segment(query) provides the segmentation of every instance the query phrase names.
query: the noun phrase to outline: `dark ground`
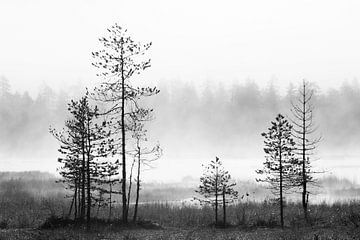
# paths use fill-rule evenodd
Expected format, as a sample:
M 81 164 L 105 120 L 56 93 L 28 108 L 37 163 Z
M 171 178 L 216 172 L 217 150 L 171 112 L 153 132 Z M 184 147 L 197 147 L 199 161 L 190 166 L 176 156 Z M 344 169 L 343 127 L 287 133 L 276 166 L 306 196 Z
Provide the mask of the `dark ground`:
M 63 228 L 54 230 L 22 229 L 16 229 L 0 230 L 0 240 L 48 240 L 81 239 L 88 240 L 97 239 L 108 240 L 112 239 L 129 240 L 186 240 L 213 240 L 217 239 L 236 240 L 258 240 L 263 239 L 272 240 L 287 239 L 292 240 L 303 239 L 316 240 L 314 239 L 325 240 L 334 240 L 360 239 L 360 228 L 347 228 L 343 227 L 335 228 L 315 228 L 307 227 L 296 229 L 292 229 L 288 228 L 283 230 L 279 228 L 253 228 L 245 229 L 239 228 L 219 229 L 208 227 L 200 228 L 169 228 L 153 230 L 145 229 L 122 229 L 118 231 L 110 231 L 105 229 L 102 231 L 93 230 L 89 232 L 82 230 L 76 230 Z

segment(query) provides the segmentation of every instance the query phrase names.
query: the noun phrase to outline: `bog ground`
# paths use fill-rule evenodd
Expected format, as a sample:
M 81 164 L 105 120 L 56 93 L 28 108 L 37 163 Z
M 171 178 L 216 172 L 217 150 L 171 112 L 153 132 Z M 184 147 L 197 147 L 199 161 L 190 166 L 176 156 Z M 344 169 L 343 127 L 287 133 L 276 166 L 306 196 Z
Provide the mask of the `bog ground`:
M 298 240 L 302 239 L 307 240 L 325 239 L 330 240 L 340 239 L 344 240 L 351 239 L 360 239 L 360 230 L 357 228 L 340 227 L 336 228 L 315 228 L 308 227 L 304 228 L 295 228 L 282 230 L 277 228 L 251 228 L 247 229 L 241 228 L 222 229 L 208 228 L 167 228 L 160 230 L 132 229 L 122 229 L 110 232 L 105 230 L 101 231 L 97 231 L 87 232 L 79 230 L 64 229 L 50 230 L 22 229 L 2 230 L 0 233 L 0 239 L 25 240 L 48 240 L 78 239 L 89 240 L 95 239 L 108 240 L 112 239 L 127 240 L 213 240 L 217 239 L 234 240 L 258 240 L 262 239 L 271 240 L 277 240 L 281 239 L 292 240 Z

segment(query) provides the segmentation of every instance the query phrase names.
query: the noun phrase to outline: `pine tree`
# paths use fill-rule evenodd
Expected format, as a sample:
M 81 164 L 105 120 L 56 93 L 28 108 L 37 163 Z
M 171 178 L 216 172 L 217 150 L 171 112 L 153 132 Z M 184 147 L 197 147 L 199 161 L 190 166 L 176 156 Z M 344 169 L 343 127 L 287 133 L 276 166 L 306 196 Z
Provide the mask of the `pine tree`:
M 84 132 L 79 130 L 77 120 L 73 119 L 65 121 L 65 128 L 61 131 L 58 132 L 54 129 L 50 128 L 50 133 L 61 143 L 59 150 L 63 157 L 58 157 L 58 162 L 63 165 L 58 169 L 60 174 L 62 177 L 61 181 L 66 184 L 67 184 L 67 188 L 74 190 L 73 199 L 74 204 L 75 202 L 75 218 L 78 218 L 82 221 L 85 215 L 85 159 L 84 138 Z M 71 214 L 72 205 L 68 213 Z M 69 108 L 70 110 L 70 103 Z
M 68 215 L 69 218 L 74 208 L 74 218 L 77 219 L 80 212 L 80 205 L 78 196 L 80 191 L 81 166 L 80 161 L 80 156 L 79 147 L 75 140 L 77 132 L 68 132 L 73 128 L 68 127 L 73 124 L 73 121 L 69 120 L 65 123 L 66 128 L 59 132 L 54 129 L 50 128 L 50 133 L 62 144 L 58 150 L 63 156 L 58 158 L 58 162 L 63 165 L 57 170 L 62 177 L 58 182 L 64 183 L 66 188 L 73 191 L 71 204 Z M 74 135 L 74 138 L 70 137 Z
M 238 192 L 234 190 L 235 183 L 231 182 L 231 177 L 229 173 L 224 168 L 221 161 L 217 157 L 213 160 L 205 167 L 203 175 L 200 179 L 200 183 L 199 188 L 195 192 L 203 196 L 203 198 L 196 197 L 195 199 L 200 201 L 201 204 L 209 204 L 214 207 L 215 215 L 215 224 L 218 225 L 218 208 L 222 201 L 218 198 L 222 198 L 223 214 L 223 225 L 226 226 L 226 204 L 230 203 L 237 199 L 238 195 Z
M 280 210 L 280 218 L 281 226 L 284 227 L 284 216 L 283 212 L 284 208 L 284 194 L 289 190 L 295 186 L 295 177 L 298 172 L 297 160 L 294 156 L 295 143 L 292 137 L 292 125 L 285 119 L 283 115 L 278 114 L 275 121 L 271 122 L 271 126 L 268 131 L 261 134 L 265 139 L 264 141 L 265 145 L 264 151 L 266 155 L 263 169 L 255 171 L 259 174 L 265 177 L 257 179 L 255 181 L 268 183 L 271 190 L 278 198 Z
M 93 65 L 101 70 L 100 76 L 106 80 L 95 90 L 94 98 L 100 101 L 111 104 L 111 107 L 105 113 L 116 118 L 114 125 L 121 135 L 120 140 L 122 176 L 121 182 L 122 184 L 122 216 L 124 224 L 128 222 L 128 212 L 126 191 L 127 189 L 127 160 L 127 133 L 128 129 L 129 113 L 138 107 L 140 98 L 153 95 L 159 92 L 156 88 L 144 87 L 135 87 L 132 83 L 133 76 L 140 73 L 150 66 L 150 59 L 142 60 L 141 58 L 151 46 L 151 43 L 145 44 L 135 43 L 123 28 L 116 24 L 108 30 L 110 36 L 101 38 L 100 41 L 103 45 L 103 49 L 97 52 L 92 53 L 95 60 Z
M 74 202 L 75 206 L 75 218 L 78 217 L 82 221 L 86 220 L 88 224 L 90 223 L 92 202 L 93 197 L 92 192 L 96 190 L 96 181 L 98 178 L 98 163 L 97 159 L 106 157 L 112 153 L 113 147 L 110 137 L 111 132 L 105 131 L 107 123 L 104 121 L 100 124 L 96 123 L 98 110 L 96 106 L 93 109 L 88 102 L 88 96 L 87 94 L 78 101 L 72 100 L 68 105 L 68 110 L 71 115 L 71 119 L 66 121 L 65 128 L 62 132 L 58 132 L 54 129 L 49 129 L 53 135 L 61 144 L 59 151 L 64 157 L 58 159 L 58 161 L 63 164 L 60 170 L 64 182 L 68 183 L 70 188 L 74 188 L 73 200 L 69 211 L 70 213 Z

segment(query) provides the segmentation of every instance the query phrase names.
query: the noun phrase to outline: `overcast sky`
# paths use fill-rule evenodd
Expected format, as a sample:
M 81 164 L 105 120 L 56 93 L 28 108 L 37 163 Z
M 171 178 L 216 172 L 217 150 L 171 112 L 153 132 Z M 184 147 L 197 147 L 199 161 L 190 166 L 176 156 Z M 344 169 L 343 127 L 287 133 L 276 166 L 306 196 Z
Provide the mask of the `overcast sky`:
M 323 89 L 338 87 L 342 82 L 360 78 L 360 1 L 356 0 L 250 0 L 244 1 L 178 0 L 174 1 L 168 0 L 70 0 L 53 1 L 49 0 L 0 0 L 0 76 L 5 76 L 10 82 L 15 90 L 36 94 L 38 87 L 46 84 L 55 89 L 81 81 L 87 87 L 96 81 L 96 70 L 91 65 L 91 52 L 99 50 L 98 39 L 107 33 L 106 29 L 116 22 L 128 30 L 135 40 L 143 42 L 153 41 L 153 46 L 148 54 L 152 59 L 152 66 L 142 77 L 153 82 L 160 80 L 171 81 L 192 81 L 199 87 L 207 81 L 220 82 L 229 86 L 236 81 L 241 82 L 252 79 L 264 87 L 271 79 L 278 86 L 284 89 L 291 82 L 300 82 L 303 78 L 317 83 Z M 31 166 L 43 170 L 54 169 L 53 162 L 37 160 L 36 164 L 28 161 L 21 166 L 27 168 Z M 159 175 L 166 176 L 171 168 L 181 169 L 174 163 L 166 163 L 157 169 Z M 9 170 L 20 170 L 18 164 L 5 163 Z M 193 168 L 197 173 L 201 168 Z
M 273 78 L 279 86 L 286 86 L 290 81 L 296 82 L 304 78 L 316 82 L 323 88 L 339 86 L 342 81 L 360 77 L 360 13 L 360 1 L 335 0 L 299 0 L 295 1 L 283 0 L 214 1 L 186 0 L 177 1 L 161 0 L 156 1 L 116 0 L 63 0 L 59 1 L 41 0 L 0 0 L 0 74 L 8 78 L 15 89 L 33 92 L 44 83 L 55 88 L 81 80 L 86 85 L 96 79 L 95 70 L 91 65 L 91 51 L 99 49 L 98 38 L 106 34 L 106 29 L 116 22 L 128 29 L 133 38 L 143 42 L 152 41 L 154 45 L 149 55 L 153 61 L 153 65 L 143 77 L 155 81 L 161 79 L 191 81 L 201 85 L 205 80 L 220 81 L 226 84 L 250 78 L 263 85 Z

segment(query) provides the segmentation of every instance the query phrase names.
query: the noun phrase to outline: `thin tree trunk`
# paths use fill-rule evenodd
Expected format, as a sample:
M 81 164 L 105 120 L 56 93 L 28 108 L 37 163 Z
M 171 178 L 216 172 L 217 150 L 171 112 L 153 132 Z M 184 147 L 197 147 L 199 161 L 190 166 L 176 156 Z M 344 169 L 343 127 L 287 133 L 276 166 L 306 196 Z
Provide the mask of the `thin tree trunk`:
M 281 225 L 282 229 L 284 226 L 283 210 L 283 189 L 282 170 L 280 170 L 280 211 Z M 281 159 L 280 162 L 280 169 L 282 169 L 281 163 Z
M 74 190 L 74 194 L 72 199 L 70 207 L 67 218 L 70 218 L 71 214 L 74 204 L 75 198 L 76 200 L 76 195 L 77 191 L 76 182 L 75 183 Z
M 136 222 L 137 218 L 138 206 L 139 200 L 140 184 L 140 177 L 141 161 L 141 151 L 139 145 L 138 148 L 138 162 L 137 177 L 137 181 L 136 194 L 136 198 L 134 212 L 133 221 Z
M 91 214 L 91 189 L 90 174 L 90 170 L 91 152 L 91 148 L 90 129 L 90 120 L 88 115 L 87 124 L 87 139 L 88 143 L 87 156 L 87 166 L 86 170 L 87 174 L 87 224 L 91 223 L 90 222 Z
M 85 179 L 86 169 L 85 151 L 85 140 L 83 135 L 82 138 L 82 167 L 81 171 L 82 177 L 82 189 L 81 207 L 81 211 L 80 215 L 81 221 L 84 221 L 85 215 L 85 207 L 86 203 L 85 194 L 85 185 L 86 177 Z
M 77 218 L 78 210 L 78 203 L 77 198 L 79 190 L 78 189 L 78 180 L 76 180 L 75 183 L 76 188 L 75 189 L 74 207 L 74 220 L 78 219 Z
M 306 221 L 308 221 L 307 212 L 307 203 L 306 199 L 307 191 L 307 185 L 306 166 L 306 119 L 306 92 L 305 81 L 303 84 L 303 123 L 302 121 L 303 125 L 302 148 L 302 180 L 303 184 L 302 201 L 304 216 Z
M 281 130 L 279 130 L 279 140 L 280 138 L 279 145 L 279 161 L 280 167 L 279 165 L 280 175 L 280 212 L 281 226 L 283 229 L 284 225 L 283 208 L 283 174 L 282 157 L 282 146 L 281 139 L 282 137 Z
M 223 226 L 226 227 L 226 204 L 225 191 L 225 189 L 226 191 L 225 186 L 223 186 L 223 190 L 222 194 L 223 200 Z
M 81 186 L 82 188 L 81 183 L 81 177 L 82 175 L 80 170 L 79 174 L 78 185 L 78 195 L 77 200 L 78 204 L 77 213 L 77 219 L 81 218 Z
M 102 193 L 100 193 L 99 198 L 97 209 L 96 216 L 96 218 L 98 218 L 99 212 L 101 205 L 101 201 L 103 200 Z
M 109 190 L 109 218 L 108 216 L 109 220 L 110 221 L 112 217 L 112 184 L 110 181 Z
M 216 165 L 216 171 L 215 186 L 215 225 L 219 224 L 218 223 L 218 166 Z M 216 162 L 217 165 L 218 163 Z
M 127 212 L 129 212 L 130 204 L 130 198 L 132 186 L 132 180 L 133 172 L 133 168 L 135 163 L 135 159 L 134 159 L 130 170 L 129 183 L 128 191 L 127 206 L 128 207 Z
M 127 201 L 126 192 L 126 141 L 125 136 L 126 138 L 125 127 L 125 86 L 124 65 L 124 61 L 123 56 L 124 52 L 123 45 L 123 39 L 121 39 L 121 82 L 122 92 L 121 101 L 121 126 L 122 140 L 121 138 L 122 145 L 121 143 L 122 151 L 122 201 L 123 207 L 122 205 L 123 222 L 126 223 L 128 222 Z

